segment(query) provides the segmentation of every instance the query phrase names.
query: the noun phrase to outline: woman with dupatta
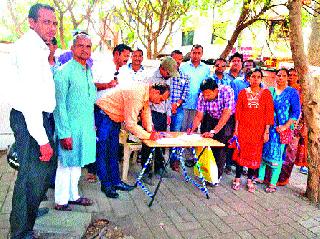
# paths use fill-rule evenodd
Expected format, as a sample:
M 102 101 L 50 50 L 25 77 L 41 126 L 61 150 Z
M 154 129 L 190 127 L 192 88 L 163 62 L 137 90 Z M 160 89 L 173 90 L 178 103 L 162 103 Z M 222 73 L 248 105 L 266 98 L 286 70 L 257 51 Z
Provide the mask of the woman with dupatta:
M 289 129 L 293 129 L 294 124 L 299 118 L 301 110 L 299 95 L 296 89 L 288 86 L 288 71 L 285 69 L 281 69 L 277 71 L 276 86 L 270 88 L 274 103 L 274 125 L 270 127 L 269 134 L 270 132 L 269 140 L 264 146 L 263 151 L 262 162 L 259 171 L 259 176 L 255 182 L 262 183 L 265 178 L 265 172 L 268 165 L 271 169 L 271 176 L 270 183 L 266 189 L 266 192 L 271 193 L 276 191 L 276 187 L 280 174 L 283 163 L 285 160 L 286 144 L 283 144 L 280 140 L 280 134 L 285 133 Z
M 286 152 L 286 158 L 281 169 L 281 173 L 279 177 L 278 186 L 283 186 L 288 184 L 294 164 L 298 166 L 307 167 L 307 144 L 308 140 L 307 135 L 307 128 L 303 114 L 302 112 L 298 121 L 295 125 L 293 137 L 291 142 L 287 145 Z M 289 71 L 288 85 L 294 88 L 299 92 L 300 100 L 301 106 L 303 101 L 302 90 L 301 86 L 298 82 L 298 75 L 296 70 L 292 68 Z

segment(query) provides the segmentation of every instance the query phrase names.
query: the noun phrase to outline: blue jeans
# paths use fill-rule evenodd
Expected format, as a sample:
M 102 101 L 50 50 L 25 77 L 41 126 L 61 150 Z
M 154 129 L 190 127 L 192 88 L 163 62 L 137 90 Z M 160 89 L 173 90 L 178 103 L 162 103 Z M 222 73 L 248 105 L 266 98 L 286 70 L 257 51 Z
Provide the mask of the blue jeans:
M 112 121 L 109 116 L 105 114 L 101 109 L 97 114 L 96 122 L 97 134 L 97 143 L 96 162 L 97 174 L 101 182 L 102 187 L 110 187 L 117 184 L 121 182 L 119 168 L 119 157 L 118 153 L 119 149 L 119 136 L 121 124 L 116 122 Z
M 172 114 L 171 116 L 171 120 L 170 131 L 179 132 L 181 131 L 183 121 L 184 117 L 184 111 L 182 107 L 178 107 L 180 108 L 177 108 L 177 110 L 176 114 Z

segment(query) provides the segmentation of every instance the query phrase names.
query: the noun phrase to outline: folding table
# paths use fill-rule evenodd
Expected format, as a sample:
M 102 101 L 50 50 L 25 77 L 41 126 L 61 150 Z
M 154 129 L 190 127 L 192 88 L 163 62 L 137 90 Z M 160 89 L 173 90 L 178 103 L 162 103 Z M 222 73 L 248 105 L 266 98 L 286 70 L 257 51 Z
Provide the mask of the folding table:
M 146 169 L 148 165 L 152 163 L 154 154 L 155 148 L 159 147 L 166 148 L 172 148 L 170 155 L 165 164 L 164 167 L 166 169 L 170 162 L 170 159 L 172 155 L 176 154 L 180 162 L 185 180 L 186 182 L 190 182 L 201 190 L 205 194 L 207 199 L 209 199 L 208 189 L 207 188 L 200 167 L 199 163 L 197 163 L 203 152 L 206 147 L 224 147 L 224 144 L 216 140 L 209 138 L 203 138 L 198 134 L 187 135 L 183 132 L 162 132 L 167 136 L 163 139 L 157 141 L 149 140 L 142 140 L 148 147 L 152 148 L 151 152 L 138 177 L 136 181 L 136 186 L 138 186 L 152 199 L 148 205 L 150 207 L 151 207 L 162 182 L 162 177 L 165 170 L 164 169 L 160 175 L 160 178 L 158 182 L 154 192 L 151 192 L 144 184 L 141 180 Z M 195 166 L 199 172 L 199 177 L 201 184 L 188 175 L 185 165 L 185 163 L 182 155 L 185 148 L 192 148 L 193 153 L 195 162 L 196 162 Z M 194 147 L 201 147 L 203 148 L 201 152 L 197 158 Z

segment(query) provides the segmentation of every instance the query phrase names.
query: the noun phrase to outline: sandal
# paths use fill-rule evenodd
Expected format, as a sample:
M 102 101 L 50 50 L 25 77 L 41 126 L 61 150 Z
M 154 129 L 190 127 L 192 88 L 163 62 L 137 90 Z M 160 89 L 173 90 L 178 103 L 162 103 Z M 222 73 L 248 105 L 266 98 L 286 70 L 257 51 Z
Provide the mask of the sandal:
M 240 178 L 236 178 L 233 180 L 232 189 L 236 191 L 240 189 L 241 181 L 240 183 Z
M 262 184 L 264 183 L 264 181 L 258 178 L 257 177 L 254 181 L 255 183 Z
M 66 204 L 62 205 L 56 204 L 54 208 L 55 210 L 62 211 L 72 211 L 72 208 L 68 205 L 70 204 Z
M 252 180 L 248 180 L 247 185 L 248 192 L 253 193 L 254 193 L 256 189 L 255 185 L 254 185 Z
M 270 186 L 266 187 L 265 191 L 268 193 L 273 193 L 277 191 L 277 187 L 273 185 L 268 185 Z
M 91 206 L 93 203 L 93 201 L 89 199 L 84 197 L 81 197 L 75 201 L 70 201 L 67 203 L 71 204 L 85 206 Z

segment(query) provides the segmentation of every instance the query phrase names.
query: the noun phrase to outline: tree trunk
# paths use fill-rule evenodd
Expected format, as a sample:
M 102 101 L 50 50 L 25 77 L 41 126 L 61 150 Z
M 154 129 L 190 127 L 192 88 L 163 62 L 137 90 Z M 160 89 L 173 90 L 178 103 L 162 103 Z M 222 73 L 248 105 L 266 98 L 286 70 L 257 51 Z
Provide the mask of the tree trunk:
M 148 39 L 147 42 L 147 59 L 152 59 L 152 44 L 151 40 Z
M 301 9 L 302 7 L 301 0 L 293 0 L 288 3 L 290 30 L 290 44 L 292 53 L 292 57 L 296 69 L 297 69 L 301 83 L 304 96 L 303 108 L 309 130 L 308 134 L 309 138 L 308 147 L 308 152 L 309 160 L 308 158 L 309 170 L 308 180 L 306 196 L 313 202 L 319 202 L 320 172 L 320 130 L 320 79 L 311 79 L 308 70 L 308 63 L 303 47 L 304 46 L 303 42 L 301 22 Z
M 64 37 L 64 29 L 63 18 L 63 14 L 61 11 L 59 14 L 59 32 L 61 47 L 62 49 L 66 49 L 66 45 Z
M 223 51 L 220 56 L 220 58 L 227 59 L 227 58 L 229 54 L 232 50 L 232 49 L 240 34 L 242 30 L 236 29 L 233 33 L 231 38 L 232 39 L 228 40 L 228 44 L 227 45 Z
M 317 16 L 314 16 L 312 20 L 312 32 L 311 32 L 309 44 L 308 49 L 308 60 L 310 64 L 310 65 L 319 66 L 320 66 L 320 53 L 319 55 L 320 49 L 320 40 L 319 42 L 320 36 L 320 14 L 317 14 Z M 320 12 L 320 5 L 318 5 L 317 11 Z
M 220 56 L 220 58 L 226 59 L 230 52 L 231 52 L 234 45 L 243 29 L 244 29 L 253 23 L 256 20 L 251 19 L 250 21 L 245 22 L 245 19 L 248 18 L 249 11 L 248 10 L 247 5 L 246 7 L 244 2 L 243 4 L 244 4 L 242 8 L 241 13 L 237 22 L 236 27 L 227 45 L 223 51 Z M 252 23 L 249 23 L 250 22 Z

